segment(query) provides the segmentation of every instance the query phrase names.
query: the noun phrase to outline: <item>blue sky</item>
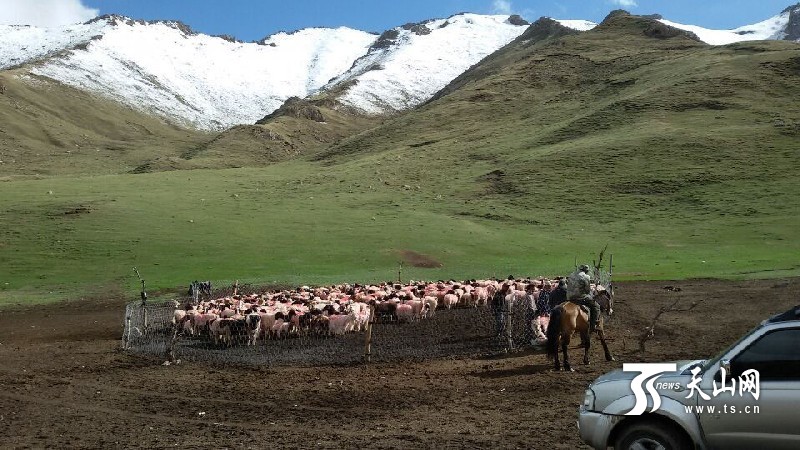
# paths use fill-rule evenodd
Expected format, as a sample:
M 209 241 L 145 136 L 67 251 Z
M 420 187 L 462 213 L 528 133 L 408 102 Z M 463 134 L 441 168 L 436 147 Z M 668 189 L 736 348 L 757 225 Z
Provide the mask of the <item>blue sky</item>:
M 281 30 L 288 31 L 306 27 L 321 26 L 333 27 L 342 26 L 377 32 L 406 23 L 447 16 L 464 11 L 480 13 L 517 13 L 531 21 L 543 16 L 565 19 L 585 19 L 600 22 L 610 10 L 621 8 L 640 14 L 658 13 L 673 21 L 719 29 L 732 28 L 761 21 L 776 15 L 795 0 L 409 0 L 395 1 L 373 0 L 87 0 L 3 0 L 4 7 L 0 9 L 0 23 L 28 22 L 35 25 L 50 24 L 60 21 L 81 21 L 94 14 L 120 14 L 140 19 L 174 19 L 183 21 L 196 31 L 209 34 L 230 34 L 246 41 L 256 40 Z

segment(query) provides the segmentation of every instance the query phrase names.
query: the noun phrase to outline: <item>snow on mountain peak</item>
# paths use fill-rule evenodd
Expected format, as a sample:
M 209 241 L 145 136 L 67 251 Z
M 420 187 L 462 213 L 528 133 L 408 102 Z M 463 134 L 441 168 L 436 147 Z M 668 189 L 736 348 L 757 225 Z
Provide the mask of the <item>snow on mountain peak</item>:
M 32 74 L 48 77 L 77 88 L 100 94 L 134 108 L 165 117 L 183 125 L 212 130 L 255 121 L 277 109 L 290 97 L 304 97 L 317 92 L 336 92 L 340 103 L 370 115 L 404 110 L 421 104 L 467 69 L 525 32 L 529 23 L 519 16 L 460 13 L 447 18 L 408 24 L 390 29 L 379 35 L 346 28 L 308 28 L 289 33 L 279 32 L 253 43 L 244 43 L 230 36 L 201 35 L 179 21 L 144 21 L 116 15 L 101 16 L 86 23 L 54 28 L 0 25 L 0 70 L 27 65 Z M 657 16 L 647 16 L 668 25 L 693 32 L 706 43 L 718 45 L 748 40 L 773 39 L 800 40 L 800 3 L 763 22 L 730 30 L 715 30 L 672 22 Z M 583 20 L 557 20 L 561 25 L 580 31 L 590 30 L 598 24 Z
M 553 19 L 555 20 L 565 27 L 580 31 L 587 31 L 592 29 L 597 26 L 597 23 L 591 21 L 585 20 L 565 20 Z
M 784 15 L 780 15 L 759 23 L 730 30 L 719 30 L 709 29 L 698 26 L 681 24 L 664 19 L 658 20 L 663 24 L 694 33 L 699 39 L 708 44 L 713 45 L 725 45 L 738 42 L 758 40 L 782 39 L 781 33 L 788 22 L 788 14 Z
M 161 24 L 187 35 L 192 35 L 196 34 L 189 26 L 179 21 L 151 21 L 137 20 L 119 15 L 103 15 L 81 24 L 77 24 L 58 27 L 47 28 L 25 25 L 0 25 L 0 70 L 24 64 L 87 44 L 91 41 L 102 38 L 104 34 L 115 27 L 155 24 Z
M 82 26 L 86 27 L 99 26 L 102 30 L 102 39 L 89 40 L 82 48 L 66 52 L 33 68 L 32 73 L 48 77 L 78 88 L 98 93 L 138 109 L 170 118 L 177 122 L 202 129 L 219 129 L 242 123 L 252 123 L 277 108 L 290 96 L 302 97 L 350 67 L 352 61 L 365 53 L 376 37 L 368 33 L 347 28 L 330 29 L 314 28 L 271 36 L 267 45 L 237 42 L 193 32 L 178 22 L 144 22 L 111 16 Z
M 778 15 L 758 23 L 729 30 L 717 30 L 691 25 L 682 24 L 663 19 L 659 21 L 670 26 L 695 33 L 701 40 L 711 45 L 725 45 L 738 42 L 760 40 L 789 40 L 796 41 L 800 40 L 800 3 L 785 9 Z
M 345 93 L 338 98 L 343 104 L 369 114 L 377 114 L 402 110 L 413 107 L 423 102 L 468 68 L 515 38 L 525 30 L 526 26 L 510 24 L 508 15 L 483 15 L 463 13 L 444 19 L 437 19 L 415 24 L 408 24 L 385 31 L 374 43 L 367 54 L 358 59 L 349 70 L 323 87 L 323 91 L 346 86 Z
M 781 14 L 788 14 L 787 23 L 784 28 L 783 39 L 798 42 L 800 42 L 800 3 L 798 3 L 785 9 Z
M 791 5 L 784 9 L 781 13 L 792 13 L 790 12 L 800 13 L 800 2 L 793 5 Z
M 107 22 L 93 21 L 87 23 L 55 28 L 45 28 L 23 25 L 0 25 L 0 70 L 24 64 L 30 61 L 46 57 L 62 51 L 90 41 L 95 36 L 101 35 L 108 26 Z

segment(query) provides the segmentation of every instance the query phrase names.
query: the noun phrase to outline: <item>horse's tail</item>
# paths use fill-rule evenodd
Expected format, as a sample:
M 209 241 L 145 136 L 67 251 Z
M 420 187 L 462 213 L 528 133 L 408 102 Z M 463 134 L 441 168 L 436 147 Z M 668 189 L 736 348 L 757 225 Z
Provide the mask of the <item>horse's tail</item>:
M 563 312 L 563 307 L 559 306 L 551 310 L 549 322 L 546 332 L 547 341 L 546 342 L 546 349 L 548 357 L 556 357 L 558 352 L 558 341 L 561 330 L 561 316 Z

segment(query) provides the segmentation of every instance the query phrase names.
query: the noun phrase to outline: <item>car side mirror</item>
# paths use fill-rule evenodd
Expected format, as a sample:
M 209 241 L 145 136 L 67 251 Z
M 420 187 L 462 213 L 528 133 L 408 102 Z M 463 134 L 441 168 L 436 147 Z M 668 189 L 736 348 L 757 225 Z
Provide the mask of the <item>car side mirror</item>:
M 731 364 L 730 360 L 724 359 L 722 360 L 721 361 L 720 368 L 724 368 L 726 372 L 726 374 L 730 375 L 731 373 Z
M 720 361 L 719 369 L 724 369 L 727 377 L 731 377 L 731 365 L 730 360 L 724 359 Z M 722 371 L 718 370 L 715 375 L 714 378 L 715 381 L 720 382 L 722 381 Z

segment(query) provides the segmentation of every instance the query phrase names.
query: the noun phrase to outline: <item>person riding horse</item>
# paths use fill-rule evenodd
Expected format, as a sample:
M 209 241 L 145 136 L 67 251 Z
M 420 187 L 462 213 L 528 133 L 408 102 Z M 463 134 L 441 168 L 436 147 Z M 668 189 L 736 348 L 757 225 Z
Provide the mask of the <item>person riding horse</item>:
M 562 278 L 558 280 L 557 286 L 553 290 L 550 295 L 549 304 L 549 309 L 552 310 L 557 306 L 567 301 L 567 296 L 566 281 Z
M 588 307 L 590 312 L 589 322 L 590 328 L 590 332 L 594 332 L 598 324 L 600 312 L 598 303 L 593 298 L 591 294 L 591 279 L 589 273 L 589 265 L 583 264 L 573 273 L 569 277 L 567 288 L 568 291 L 567 300 Z

